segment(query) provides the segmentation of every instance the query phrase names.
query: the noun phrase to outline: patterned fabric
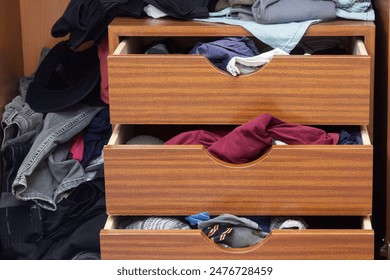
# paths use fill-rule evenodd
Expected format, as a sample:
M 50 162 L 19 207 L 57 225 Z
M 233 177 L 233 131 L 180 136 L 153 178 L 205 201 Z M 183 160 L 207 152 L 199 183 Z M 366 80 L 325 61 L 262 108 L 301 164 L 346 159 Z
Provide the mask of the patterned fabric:
M 173 218 L 165 217 L 148 217 L 148 218 L 130 221 L 130 223 L 124 222 L 122 223 L 121 228 L 127 229 L 140 230 L 164 230 L 177 229 L 181 230 L 190 229 L 189 225 L 186 224 L 177 219 Z

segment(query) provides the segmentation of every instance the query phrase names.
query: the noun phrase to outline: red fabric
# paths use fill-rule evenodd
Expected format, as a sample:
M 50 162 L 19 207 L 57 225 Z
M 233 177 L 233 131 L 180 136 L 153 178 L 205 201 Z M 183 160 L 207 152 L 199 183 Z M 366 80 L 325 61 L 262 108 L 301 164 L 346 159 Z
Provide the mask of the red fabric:
M 83 158 L 84 148 L 84 140 L 83 135 L 82 133 L 78 133 L 72 140 L 71 146 L 69 151 L 72 155 L 72 158 L 80 162 L 81 162 Z
M 165 144 L 203 144 L 211 154 L 224 161 L 232 163 L 245 163 L 250 162 L 258 158 L 268 150 L 272 145 L 272 139 L 283 141 L 287 144 L 304 144 L 308 145 L 329 144 L 337 144 L 339 136 L 338 133 L 329 133 L 317 128 L 291 123 L 286 123 L 268 114 L 262 114 L 256 118 L 236 128 L 230 132 L 223 133 L 223 132 L 216 133 L 203 130 L 190 131 L 182 133 L 168 140 Z
M 107 57 L 109 53 L 108 44 L 108 39 L 106 35 L 99 43 L 97 47 L 98 47 L 98 55 L 100 62 L 100 71 L 101 75 L 100 90 L 100 96 L 103 102 L 107 104 L 109 104 L 108 83 L 108 68 Z

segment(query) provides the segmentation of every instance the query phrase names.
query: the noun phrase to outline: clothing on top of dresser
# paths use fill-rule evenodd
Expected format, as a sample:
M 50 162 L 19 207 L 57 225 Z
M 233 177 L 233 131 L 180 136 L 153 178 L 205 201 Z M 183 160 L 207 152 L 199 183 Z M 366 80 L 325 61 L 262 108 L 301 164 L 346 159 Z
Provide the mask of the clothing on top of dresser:
M 230 6 L 232 6 L 232 7 L 236 5 L 247 5 L 252 6 L 254 4 L 255 0 L 228 0 Z
M 141 17 L 145 15 L 143 8 L 148 4 L 142 0 L 71 0 L 65 10 L 63 14 L 53 25 L 51 31 L 52 36 L 56 38 L 65 36 L 69 34 L 69 40 L 72 47 L 77 48 L 83 43 L 91 40 L 98 43 L 104 34 L 106 34 L 109 23 L 116 17 L 119 16 Z
M 182 19 L 189 19 L 198 17 L 200 18 L 207 17 L 209 12 L 208 8 L 209 0 L 193 0 L 189 1 L 175 0 L 143 0 L 148 4 L 152 5 L 161 11 L 167 14 L 172 17 Z
M 263 24 L 275 24 L 293 22 L 300 22 L 310 20 L 328 20 L 336 18 L 336 10 L 334 2 L 327 0 L 323 1 L 319 0 L 256 0 L 252 7 L 252 11 L 256 22 Z
M 17 198 L 28 201 L 33 201 L 42 207 L 53 211 L 57 208 L 56 204 L 65 196 L 67 192 L 85 181 L 85 172 L 80 163 L 76 160 L 68 158 L 70 144 L 70 140 L 88 126 L 93 119 L 104 107 L 92 107 L 81 104 L 75 104 L 72 108 L 53 113 L 48 113 L 45 118 L 43 124 L 43 129 L 36 138 L 28 154 L 21 165 L 12 186 L 12 191 Z
M 202 230 L 207 236 L 217 243 L 221 243 L 233 248 L 239 248 L 251 246 L 256 244 L 268 235 L 259 227 L 259 225 L 247 218 L 239 217 L 229 214 L 223 214 L 206 221 L 198 222 L 198 228 Z
M 152 5 L 148 4 L 150 5 L 145 6 L 144 9 L 145 12 L 148 16 L 156 19 L 164 17 L 169 16 L 167 13 L 163 12 Z
M 230 4 L 229 4 L 228 0 L 210 0 L 209 3 L 208 7 L 210 12 L 217 12 L 222 10 L 228 7 L 229 7 Z
M 189 54 L 201 54 L 207 57 L 214 65 L 223 70 L 226 71 L 226 67 L 231 58 L 237 56 L 245 57 L 258 55 L 259 52 L 253 40 L 248 37 L 245 36 L 241 37 L 226 37 L 222 39 L 204 43 L 199 42 L 190 50 Z
M 121 221 L 120 228 L 124 229 L 135 230 L 173 230 L 171 229 L 184 230 L 191 229 L 189 225 L 183 222 L 178 219 L 170 217 L 161 217 L 151 216 L 153 217 L 141 218 L 135 218 L 129 221 L 125 220 Z
M 165 142 L 156 137 L 149 135 L 139 135 L 132 138 L 125 143 L 128 145 L 161 145 Z
M 268 114 L 261 114 L 261 115 L 237 127 L 231 131 L 221 131 L 217 133 L 201 130 L 190 131 L 179 134 L 168 140 L 165 144 L 201 144 L 205 146 L 209 152 L 217 158 L 230 163 L 245 163 L 250 162 L 258 158 L 266 152 L 272 145 L 273 138 L 289 144 L 309 144 L 313 145 L 320 144 L 337 144 L 339 137 L 338 133 L 327 133 L 323 130 L 318 128 L 292 123 L 287 123 Z
M 372 6 L 371 0 L 333 0 L 336 4 L 336 15 L 341 18 L 356 20 L 375 21 L 375 14 L 374 10 Z
M 237 5 L 232 7 L 228 16 L 231 18 L 246 21 L 254 21 L 253 12 L 252 14 L 251 6 L 241 5 Z
M 248 57 L 240 57 L 236 56 L 231 58 L 226 68 L 229 73 L 235 76 L 242 74 L 248 74 L 253 72 L 257 70 L 262 66 L 270 62 L 274 55 L 288 55 L 290 54 L 278 48 L 277 48 L 270 51 L 262 53 L 256 56 Z
M 271 217 L 270 226 L 270 230 L 277 229 L 300 229 L 298 230 L 307 229 L 308 225 L 304 219 L 299 217 Z
M 251 8 L 255 1 L 256 0 L 228 0 L 231 10 L 228 16 L 232 18 L 238 19 L 241 20 L 250 20 L 254 21 L 255 20 L 253 16 L 253 14 Z
M 221 23 L 240 26 L 244 28 L 259 40 L 273 48 L 279 48 L 289 53 L 300 41 L 310 25 L 320 21 L 321 20 L 311 20 L 299 22 L 293 22 L 277 24 L 260 24 L 254 21 L 249 21 L 229 18 L 229 14 L 231 10 L 231 6 L 218 12 L 210 13 L 208 18 L 196 18 L 192 20 L 207 22 Z

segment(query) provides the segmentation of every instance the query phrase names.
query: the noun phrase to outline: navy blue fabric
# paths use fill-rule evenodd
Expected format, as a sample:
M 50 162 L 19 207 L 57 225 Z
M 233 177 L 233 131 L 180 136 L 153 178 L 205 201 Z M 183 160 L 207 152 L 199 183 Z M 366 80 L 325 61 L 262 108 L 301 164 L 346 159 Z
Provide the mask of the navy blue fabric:
M 230 60 L 232 58 L 236 56 L 241 57 L 250 57 L 258 55 L 259 53 L 258 49 L 257 49 L 253 40 L 249 38 L 244 36 L 245 37 L 228 37 L 218 40 L 210 42 L 205 43 L 199 42 L 190 50 L 189 54 L 201 54 L 207 57 L 214 65 L 223 70 L 226 71 L 226 67 Z
M 99 112 L 91 122 L 86 129 L 84 133 L 84 149 L 83 158 L 80 163 L 84 168 L 87 167 L 89 162 L 93 159 L 100 156 L 104 145 L 107 144 L 112 132 L 112 127 L 110 123 L 109 116 L 109 110 L 107 106 L 101 111 Z
M 349 132 L 345 130 L 341 130 L 339 134 L 339 139 L 338 144 L 343 144 L 347 145 L 347 144 L 351 145 L 358 144 L 363 144 L 360 131 L 353 131 Z

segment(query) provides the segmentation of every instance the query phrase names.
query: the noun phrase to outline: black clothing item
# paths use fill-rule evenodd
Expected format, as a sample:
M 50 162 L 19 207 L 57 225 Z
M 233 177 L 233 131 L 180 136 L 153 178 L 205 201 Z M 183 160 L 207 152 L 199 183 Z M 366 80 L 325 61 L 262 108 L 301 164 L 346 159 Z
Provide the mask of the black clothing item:
M 42 241 L 38 243 L 40 248 L 40 243 L 49 244 L 48 249 L 40 258 L 43 259 L 71 259 L 81 251 L 92 251 L 100 254 L 100 241 L 99 234 L 107 219 L 104 190 L 104 178 L 98 178 L 80 185 L 65 199 L 59 203 L 57 211 L 44 211 L 43 226 L 45 230 L 45 235 Z
M 1 154 L 3 162 L 1 188 L 0 213 L 0 247 L 2 250 L 0 259 L 13 259 L 17 258 L 14 249 L 15 245 L 28 242 L 37 242 L 43 235 L 43 230 L 41 220 L 40 208 L 33 203 L 19 200 L 14 197 L 11 191 L 12 184 L 16 176 L 18 170 L 20 166 L 30 149 L 38 131 L 30 131 L 16 138 L 9 140 L 6 145 L 2 148 Z
M 62 41 L 55 45 L 42 60 L 26 93 L 26 101 L 34 111 L 43 113 L 54 112 L 67 108 L 81 101 L 91 95 L 96 96 L 100 96 L 100 63 L 97 51 L 97 47 L 93 46 L 80 52 L 72 50 L 68 41 Z
M 97 178 L 80 185 L 71 192 L 69 196 L 58 203 L 58 209 L 55 211 L 49 211 L 36 206 L 40 211 L 42 234 L 38 238 L 21 240 L 16 238 L 4 248 L 3 259 L 25 259 L 29 260 L 46 259 L 60 260 L 63 259 L 72 259 L 81 252 L 86 251 L 100 253 L 100 245 L 99 234 L 107 218 L 105 205 L 104 184 L 104 178 Z M 24 226 L 20 220 L 19 225 Z
M 85 169 L 91 160 L 100 156 L 102 151 L 105 144 L 107 144 L 112 132 L 112 127 L 110 123 L 109 116 L 109 110 L 107 106 L 101 111 L 99 112 L 87 127 L 84 133 L 83 140 L 84 138 L 84 147 L 83 158 L 80 163 Z
M 70 43 L 72 47 L 77 48 L 83 43 L 91 40 L 98 44 L 99 41 L 106 32 L 109 24 L 115 17 L 120 16 L 142 17 L 146 15 L 143 9 L 147 4 L 141 0 L 71 0 L 64 13 L 53 26 L 51 31 L 52 37 L 62 37 L 70 33 Z
M 209 3 L 209 0 L 193 0 L 189 1 L 177 0 L 143 0 L 160 10 L 160 11 L 164 12 L 172 17 L 182 19 L 201 18 L 205 18 L 209 17 L 209 11 L 208 7 Z

